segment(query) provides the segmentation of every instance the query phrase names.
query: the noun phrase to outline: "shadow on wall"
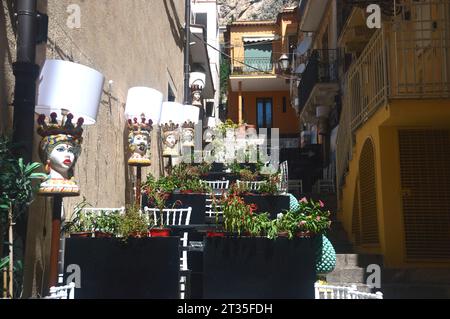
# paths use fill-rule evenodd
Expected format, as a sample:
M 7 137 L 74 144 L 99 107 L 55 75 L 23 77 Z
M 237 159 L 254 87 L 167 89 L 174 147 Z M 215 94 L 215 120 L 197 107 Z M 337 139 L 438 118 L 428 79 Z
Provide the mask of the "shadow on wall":
M 177 12 L 177 9 L 173 1 L 174 0 L 164 0 L 163 2 L 170 26 L 171 31 L 173 36 L 173 38 L 178 47 L 179 47 L 180 51 L 183 50 L 184 44 L 184 29 Z M 168 2 L 170 6 L 170 8 L 169 9 Z
M 6 76 L 6 72 L 12 72 L 12 68 L 13 58 L 11 49 L 9 47 L 9 42 L 7 36 L 7 13 L 9 16 L 8 20 L 12 21 L 14 9 L 13 4 L 13 0 L 8 0 L 6 1 L 2 1 L 2 5 L 0 8 L 0 132 L 9 132 L 12 128 L 12 114 L 9 103 L 10 105 L 12 102 L 12 87 L 13 83 L 10 83 L 11 87 L 9 89 Z M 6 69 L 6 65 L 10 66 L 10 70 Z

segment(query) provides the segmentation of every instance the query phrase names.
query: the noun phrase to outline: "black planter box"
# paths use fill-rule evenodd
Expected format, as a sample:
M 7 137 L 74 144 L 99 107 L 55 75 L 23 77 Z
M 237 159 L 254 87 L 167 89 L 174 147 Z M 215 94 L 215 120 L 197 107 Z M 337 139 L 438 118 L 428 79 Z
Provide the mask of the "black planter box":
M 185 208 L 192 207 L 192 210 L 190 224 L 205 224 L 206 194 L 190 194 L 172 193 L 166 203 L 166 207 L 169 208 Z M 148 202 L 148 196 L 144 193 L 142 197 L 142 203 L 143 207 L 145 206 L 152 207 Z M 174 207 L 174 205 L 177 201 L 181 201 L 181 205 L 177 205 Z
M 275 219 L 279 213 L 281 213 L 285 210 L 289 210 L 290 206 L 290 200 L 289 196 L 281 195 L 244 195 L 243 197 L 245 204 L 256 204 L 257 208 L 255 213 L 262 213 L 269 212 L 271 219 Z
M 219 172 L 211 172 L 201 177 L 201 179 L 209 181 L 228 180 L 230 181 L 230 184 L 237 181 L 236 180 L 240 178 L 235 174 L 231 173 Z
M 180 241 L 179 237 L 171 237 L 167 238 L 130 238 L 124 243 L 122 239 L 114 238 L 66 238 L 64 264 L 66 270 L 69 265 L 79 265 L 81 280 L 81 287 L 75 290 L 75 299 L 179 299 L 180 258 L 179 247 Z M 71 274 L 66 272 L 65 277 Z
M 314 284 L 316 280 L 314 239 L 294 239 L 280 238 L 276 240 L 271 240 L 264 238 L 249 238 L 244 237 L 240 238 L 205 238 L 203 289 L 204 299 L 314 299 Z

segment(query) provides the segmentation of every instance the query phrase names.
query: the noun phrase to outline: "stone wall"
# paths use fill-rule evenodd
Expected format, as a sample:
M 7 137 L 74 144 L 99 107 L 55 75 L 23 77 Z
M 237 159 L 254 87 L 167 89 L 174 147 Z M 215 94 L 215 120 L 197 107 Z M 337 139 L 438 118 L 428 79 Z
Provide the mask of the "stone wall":
M 84 198 L 95 207 L 122 207 L 132 202 L 133 192 L 134 172 L 126 165 L 127 135 L 126 122 L 123 114 L 128 88 L 135 86 L 148 86 L 163 92 L 167 100 L 169 84 L 175 93 L 177 102 L 183 102 L 183 50 L 184 0 L 149 1 L 145 0 L 97 0 L 93 1 L 79 0 L 38 0 L 38 10 L 49 15 L 49 37 L 47 43 L 37 46 L 37 63 L 42 66 L 46 58 L 68 60 L 86 65 L 99 71 L 106 77 L 105 84 L 96 124 L 85 128 L 82 152 L 75 168 L 75 177 L 81 187 L 81 197 L 64 198 L 64 213 L 69 216 L 75 205 Z M 51 215 L 52 199 L 38 198 L 33 204 L 29 214 L 27 248 L 25 264 L 25 279 L 24 296 L 39 295 L 44 292 L 48 278 L 51 228 Z M 2 133 L 12 126 L 12 114 L 11 107 L 14 82 L 11 65 L 15 60 L 15 36 L 11 26 L 11 1 L 2 1 L 0 12 L 0 129 Z M 81 13 L 81 27 L 72 29 L 66 24 L 70 14 L 67 10 L 70 4 L 80 5 Z M 154 152 L 152 167 L 143 171 L 144 177 L 149 171 L 159 176 L 161 169 L 158 154 Z M 35 137 L 35 160 L 39 161 L 37 154 L 38 136 Z M 109 87 L 109 80 L 114 81 Z

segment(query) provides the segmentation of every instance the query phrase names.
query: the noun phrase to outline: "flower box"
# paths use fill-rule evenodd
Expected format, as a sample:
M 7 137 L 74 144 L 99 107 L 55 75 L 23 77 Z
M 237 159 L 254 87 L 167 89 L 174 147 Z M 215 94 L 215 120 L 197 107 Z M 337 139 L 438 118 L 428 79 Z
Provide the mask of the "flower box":
M 264 213 L 266 212 L 270 214 L 271 219 L 276 219 L 277 215 L 285 210 L 289 210 L 290 206 L 290 200 L 289 196 L 281 195 L 243 195 L 244 202 L 247 204 L 255 204 L 257 208 L 255 212 L 258 213 Z
M 77 265 L 80 270 L 81 287 L 75 290 L 76 299 L 179 299 L 179 269 L 180 257 L 179 247 L 180 241 L 179 237 L 170 237 L 168 238 L 119 238 L 66 238 L 64 264 L 67 270 L 70 265 Z M 67 272 L 64 277 L 70 276 L 75 273 Z
M 244 237 L 236 238 L 231 237 L 219 238 L 205 238 L 203 274 L 203 298 L 209 299 L 314 299 L 314 283 L 316 279 L 315 264 L 315 238 L 297 238 L 291 240 L 284 238 L 273 239 Z
M 206 194 L 190 193 L 171 193 L 166 202 L 166 208 L 185 208 L 192 207 L 191 217 L 190 224 L 205 224 L 205 216 L 206 198 Z M 142 197 L 142 207 L 147 206 L 151 208 L 154 206 L 149 205 L 148 196 L 144 193 Z

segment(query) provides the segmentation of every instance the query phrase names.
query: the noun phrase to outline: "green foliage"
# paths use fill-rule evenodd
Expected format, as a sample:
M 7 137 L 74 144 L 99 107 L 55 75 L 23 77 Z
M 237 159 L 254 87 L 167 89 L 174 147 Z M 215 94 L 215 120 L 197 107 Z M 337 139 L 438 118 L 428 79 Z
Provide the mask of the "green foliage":
M 278 214 L 277 219 L 271 221 L 268 213 L 255 214 L 256 206 L 252 204 L 248 206 L 238 194 L 234 193 L 221 200 L 213 199 L 213 207 L 220 205 L 223 212 L 223 227 L 225 231 L 238 234 L 239 235 L 247 233 L 253 236 L 264 236 L 271 239 L 275 239 L 282 233 L 286 234 L 291 239 L 300 234 L 307 236 L 325 233 L 329 228 L 331 223 L 329 217 L 331 212 L 323 210 L 323 204 L 321 201 L 317 202 L 304 198 L 299 203 L 298 209 L 288 211 Z
M 119 212 L 105 212 L 101 211 L 100 213 L 93 218 L 92 222 L 94 231 L 116 235 L 118 232 L 118 230 L 120 222 L 120 216 Z
M 229 58 L 223 55 L 221 55 L 220 64 L 220 91 L 221 95 L 227 95 L 228 88 L 229 76 L 231 72 L 231 67 Z
M 316 234 L 324 234 L 329 228 L 331 224 L 330 217 L 330 212 L 323 209 L 324 205 L 321 201 L 316 202 L 311 199 L 302 198 L 299 202 L 297 209 L 287 211 L 283 214 L 280 214 L 277 220 L 277 225 L 279 230 L 287 232 L 291 238 L 297 233 L 302 232 Z
M 142 190 L 147 194 L 149 201 L 153 207 L 156 207 L 161 209 L 165 207 L 167 199 L 169 198 L 170 194 L 179 191 L 185 193 L 209 193 L 212 189 L 201 182 L 200 175 L 205 171 L 207 172 L 209 166 L 196 166 L 183 163 L 182 164 L 175 166 L 170 176 L 166 176 L 156 179 L 150 173 L 142 187 Z
M 39 163 L 33 163 L 25 164 L 22 158 L 16 159 L 12 153 L 13 146 L 6 137 L 0 136 L 0 194 L 0 212 L 2 215 L 2 223 L 11 206 L 13 210 L 13 220 L 16 220 L 32 202 L 39 185 L 32 181 L 45 179 L 48 175 L 41 173 L 36 173 L 36 170 L 40 168 L 41 164 Z
M 94 218 L 92 213 L 88 213 L 83 211 L 84 208 L 91 206 L 87 203 L 85 198 L 83 198 L 83 201 L 77 204 L 74 209 L 71 219 L 67 222 L 65 224 L 62 228 L 64 232 L 69 233 L 92 232 L 94 229 L 94 221 L 93 223 Z
M 148 222 L 145 216 L 140 212 L 139 207 L 135 206 L 128 207 L 128 209 L 126 214 L 120 216 L 118 226 L 118 231 L 121 236 L 125 238 L 130 237 L 148 237 Z

